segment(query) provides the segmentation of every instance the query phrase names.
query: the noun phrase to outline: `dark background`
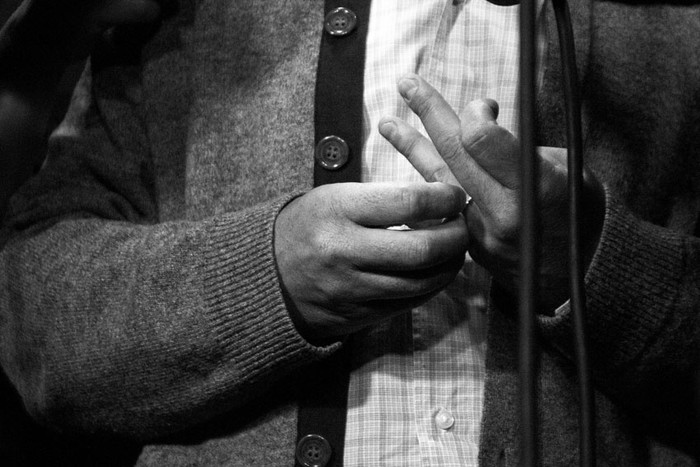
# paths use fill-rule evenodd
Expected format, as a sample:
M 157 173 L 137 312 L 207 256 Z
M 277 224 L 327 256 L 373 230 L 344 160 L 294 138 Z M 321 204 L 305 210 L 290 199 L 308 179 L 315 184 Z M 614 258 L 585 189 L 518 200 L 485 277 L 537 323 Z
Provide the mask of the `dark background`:
M 139 447 L 128 443 L 106 442 L 96 439 L 76 439 L 53 432 L 32 420 L 25 410 L 20 398 L 2 370 L 0 370 L 0 466 L 7 467 L 84 467 L 133 465 L 135 457 L 138 455 Z M 53 127 L 60 122 L 71 97 L 73 87 L 84 65 L 79 63 L 69 69 L 61 85 L 51 121 Z M 22 0 L 0 0 L 0 26 L 4 24 Z

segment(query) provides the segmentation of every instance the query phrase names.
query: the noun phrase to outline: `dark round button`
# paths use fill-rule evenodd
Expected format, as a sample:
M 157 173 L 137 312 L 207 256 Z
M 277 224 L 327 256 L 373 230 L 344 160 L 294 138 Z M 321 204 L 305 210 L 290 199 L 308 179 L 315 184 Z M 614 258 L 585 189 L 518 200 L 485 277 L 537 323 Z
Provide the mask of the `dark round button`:
M 296 450 L 296 459 L 303 467 L 325 467 L 331 458 L 332 450 L 331 446 L 325 438 L 319 435 L 314 434 L 310 434 L 305 436 L 298 442 Z
M 354 30 L 357 24 L 357 15 L 352 11 L 343 7 L 339 7 L 326 14 L 324 26 L 326 31 L 333 36 L 345 36 Z
M 343 167 L 347 162 L 349 158 L 349 148 L 346 142 L 342 138 L 332 135 L 324 138 L 316 145 L 315 154 L 316 161 L 325 169 L 330 170 L 337 170 Z

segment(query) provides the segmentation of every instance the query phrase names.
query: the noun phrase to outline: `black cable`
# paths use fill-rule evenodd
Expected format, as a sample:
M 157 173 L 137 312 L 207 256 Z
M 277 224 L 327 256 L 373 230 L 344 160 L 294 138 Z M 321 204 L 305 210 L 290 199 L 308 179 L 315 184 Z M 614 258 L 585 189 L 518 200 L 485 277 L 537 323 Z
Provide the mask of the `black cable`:
M 535 149 L 536 134 L 535 111 L 536 81 L 536 17 L 535 0 L 522 0 L 520 7 L 520 136 L 521 164 L 521 216 L 522 223 L 520 244 L 521 252 L 519 296 L 519 349 L 521 465 L 527 467 L 536 467 L 539 463 L 537 417 L 537 357 L 535 335 L 535 306 L 538 286 L 537 282 L 538 230 L 537 210 L 538 179 L 538 164 Z
M 574 323 L 575 354 L 579 384 L 580 409 L 579 420 L 579 445 L 580 467 L 594 467 L 596 463 L 595 458 L 595 441 L 594 400 L 590 379 L 586 343 L 585 316 L 584 269 L 582 254 L 581 236 L 579 227 L 583 224 L 582 209 L 583 159 L 581 120 L 581 107 L 572 28 L 567 0 L 552 0 L 556 19 L 561 52 L 563 84 L 566 106 L 567 140 L 568 155 L 567 159 L 569 199 L 569 244 L 570 302 Z

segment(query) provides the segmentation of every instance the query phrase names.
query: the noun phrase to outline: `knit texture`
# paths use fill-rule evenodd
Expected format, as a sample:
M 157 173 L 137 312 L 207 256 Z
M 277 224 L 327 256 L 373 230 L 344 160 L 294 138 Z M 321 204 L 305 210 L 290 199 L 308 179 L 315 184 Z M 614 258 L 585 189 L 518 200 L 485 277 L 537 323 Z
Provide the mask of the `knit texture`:
M 274 264 L 274 217 L 289 199 L 311 186 L 313 142 L 313 91 L 323 12 L 323 1 L 221 2 L 183 0 L 179 14 L 165 24 L 140 53 L 99 52 L 94 58 L 66 128 L 55 136 L 45 168 L 15 196 L 3 231 L 0 258 L 0 360 L 10 382 L 33 418 L 57 433 L 88 435 L 75 449 L 92 454 L 102 446 L 94 436 L 128 440 L 128 446 L 104 446 L 104 456 L 121 465 L 292 465 L 296 419 L 295 390 L 308 362 L 319 360 L 335 348 L 314 348 L 297 335 L 284 304 Z M 598 386 L 599 465 L 692 465 L 683 455 L 652 441 L 640 420 L 650 421 L 666 433 L 665 442 L 682 446 L 689 434 L 668 430 L 679 419 L 684 427 L 692 406 L 687 377 L 700 343 L 697 323 L 700 244 L 690 236 L 698 212 L 700 56 L 698 7 L 639 6 L 579 0 L 572 3 L 581 76 L 584 86 L 587 160 L 609 192 L 602 242 L 587 276 L 594 372 Z M 485 466 L 518 464 L 516 348 L 514 312 L 493 302 L 488 344 L 486 394 L 479 462 Z M 569 466 L 576 463 L 576 390 L 569 359 L 569 319 L 567 312 L 542 321 L 541 412 L 544 465 Z M 548 6 L 548 55 L 538 103 L 542 144 L 565 146 L 557 42 L 551 10 Z

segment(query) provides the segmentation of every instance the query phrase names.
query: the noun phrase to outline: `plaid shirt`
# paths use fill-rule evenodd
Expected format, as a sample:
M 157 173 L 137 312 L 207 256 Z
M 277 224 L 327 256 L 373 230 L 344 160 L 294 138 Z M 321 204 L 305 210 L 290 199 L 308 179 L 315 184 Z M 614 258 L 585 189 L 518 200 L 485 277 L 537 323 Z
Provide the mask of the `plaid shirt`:
M 344 466 L 421 466 L 460 467 L 477 465 L 479 435 L 483 403 L 487 322 L 486 310 L 487 274 L 469 259 L 458 277 L 449 287 L 423 306 L 355 336 L 353 343 L 353 370 L 350 383 Z M 365 71 L 363 181 L 420 181 L 422 177 L 376 132 L 377 124 L 382 116 L 395 115 L 424 132 L 423 127 L 397 93 L 397 79 L 408 72 L 418 73 L 436 87 L 459 114 L 470 100 L 485 97 L 495 98 L 500 104 L 499 124 L 516 132 L 517 111 L 516 102 L 518 78 L 518 7 L 496 7 L 482 0 L 375 0 L 371 7 Z

